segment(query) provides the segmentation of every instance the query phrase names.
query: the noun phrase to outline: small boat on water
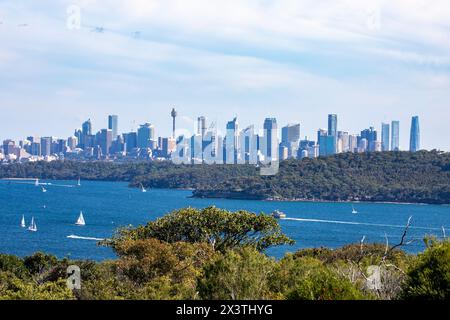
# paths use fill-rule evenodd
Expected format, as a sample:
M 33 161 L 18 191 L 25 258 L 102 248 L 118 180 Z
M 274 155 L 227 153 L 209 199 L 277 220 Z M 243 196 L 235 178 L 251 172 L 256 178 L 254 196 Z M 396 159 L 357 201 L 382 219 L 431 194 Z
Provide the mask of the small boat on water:
M 277 219 L 283 219 L 287 217 L 288 216 L 284 213 L 278 210 L 276 210 L 272 213 L 272 217 L 276 218 Z
M 358 214 L 358 211 L 354 208 L 356 207 L 352 206 L 352 214 Z
M 142 183 L 140 184 L 141 188 L 141 192 L 146 193 L 147 191 L 144 187 Z
M 75 225 L 80 226 L 84 226 L 86 225 L 85 220 L 83 214 L 83 212 L 81 211 L 78 219 L 75 224 Z
M 37 232 L 37 226 L 35 222 L 34 217 L 32 217 L 32 218 L 29 228 L 28 226 L 28 231 L 35 232 Z
M 81 180 L 79 177 L 77 184 L 77 186 L 81 186 Z
M 26 227 L 25 218 L 23 214 L 22 216 L 21 222 L 20 226 L 23 228 L 25 228 Z
M 44 193 L 48 192 L 47 191 L 47 189 L 46 189 L 42 186 L 41 186 L 43 194 Z

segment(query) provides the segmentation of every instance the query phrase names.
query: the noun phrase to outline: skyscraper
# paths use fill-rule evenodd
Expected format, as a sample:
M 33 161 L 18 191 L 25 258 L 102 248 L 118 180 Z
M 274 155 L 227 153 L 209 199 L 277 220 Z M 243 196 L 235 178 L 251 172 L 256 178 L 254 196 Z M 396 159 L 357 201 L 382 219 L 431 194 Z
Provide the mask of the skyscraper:
M 227 164 L 233 164 L 237 163 L 237 158 L 239 143 L 239 127 L 237 117 L 230 121 L 228 122 L 226 128 L 227 132 L 226 133 L 225 158 L 226 165 Z
M 318 133 L 319 155 L 324 157 L 325 156 L 329 156 L 335 154 L 336 142 L 336 137 L 328 134 L 329 133 L 325 130 L 321 129 L 318 132 Z
M 50 156 L 51 154 L 52 137 L 42 137 L 41 140 L 41 155 L 44 156 Z
M 266 150 L 263 150 L 263 154 L 264 154 L 266 158 L 266 162 L 277 161 L 279 154 L 278 148 L 279 144 L 278 139 L 278 131 L 277 122 L 275 118 L 266 118 L 264 124 L 264 138 Z
M 108 129 L 103 129 L 99 132 L 98 132 L 96 137 L 97 143 L 100 146 L 102 155 L 105 156 L 110 154 L 110 150 L 112 143 L 113 140 L 112 131 Z
M 207 129 L 206 122 L 206 118 L 204 116 L 200 116 L 199 118 L 198 116 L 198 121 L 197 134 L 201 135 L 203 137 L 205 136 Z
M 113 140 L 116 140 L 118 135 L 118 116 L 116 115 L 109 115 L 108 118 L 108 129 L 112 131 L 112 134 Z
M 154 126 L 149 123 L 148 123 L 141 125 L 137 132 L 137 147 L 142 149 L 149 148 L 152 140 L 155 140 L 155 130 Z
M 282 138 L 281 145 L 282 147 L 286 147 L 288 150 L 288 157 L 297 157 L 297 153 L 299 145 L 300 137 L 300 124 L 288 124 L 288 125 L 282 128 Z
M 389 151 L 390 149 L 390 125 L 387 123 L 382 123 L 382 130 L 381 147 L 382 151 Z
M 329 114 L 328 117 L 328 135 L 334 137 L 334 146 L 331 147 L 333 151 L 333 153 L 334 155 L 337 151 L 337 115 L 335 114 Z M 330 138 L 330 140 L 329 143 L 331 140 Z
M 412 119 L 411 129 L 410 138 L 410 150 L 411 152 L 415 152 L 420 150 L 420 134 L 419 117 L 415 115 Z
M 399 146 L 400 142 L 400 122 L 398 121 L 392 121 L 391 130 L 392 130 L 391 137 L 391 150 L 394 151 L 398 151 L 400 150 Z
M 329 114 L 328 117 L 328 135 L 337 137 L 337 115 L 335 114 Z
M 377 131 L 372 127 L 368 128 L 370 129 L 366 129 L 361 132 L 361 136 L 360 139 L 365 139 L 367 142 L 367 151 L 373 152 L 376 151 L 376 144 L 378 136 Z

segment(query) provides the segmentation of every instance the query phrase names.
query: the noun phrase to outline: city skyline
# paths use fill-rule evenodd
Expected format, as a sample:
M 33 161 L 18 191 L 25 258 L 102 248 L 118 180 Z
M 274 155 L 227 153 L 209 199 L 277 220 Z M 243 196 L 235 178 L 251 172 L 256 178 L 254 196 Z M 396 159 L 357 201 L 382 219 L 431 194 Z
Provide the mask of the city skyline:
M 146 122 L 158 123 L 158 135 L 170 137 L 172 124 L 166 118 L 166 108 L 175 107 L 179 112 L 179 126 L 193 130 L 199 114 L 204 115 L 222 127 L 237 114 L 242 124 L 260 123 L 264 117 L 276 117 L 279 123 L 302 123 L 302 136 L 314 137 L 317 128 L 327 128 L 322 115 L 339 113 L 339 126 L 351 132 L 360 132 L 362 122 L 380 131 L 380 124 L 400 120 L 400 148 L 406 150 L 409 146 L 409 124 L 411 115 L 420 115 L 422 128 L 421 145 L 427 149 L 450 150 L 450 140 L 446 135 L 447 120 L 450 116 L 450 82 L 448 49 L 450 5 L 442 0 L 429 7 L 421 1 L 356 1 L 332 2 L 319 7 L 314 1 L 193 1 L 188 9 L 180 10 L 178 1 L 130 1 L 125 4 L 118 0 L 92 1 L 41 1 L 37 3 L 22 3 L 6 0 L 0 6 L 0 72 L 0 110 L 5 120 L 2 124 L 1 138 L 23 139 L 26 134 L 67 137 L 67 130 L 90 118 L 98 129 L 105 128 L 104 119 L 112 113 L 121 117 L 121 131 L 129 131 Z M 77 19 L 72 19 L 79 8 L 80 24 L 76 29 Z M 234 19 L 236 11 L 242 13 L 240 19 Z

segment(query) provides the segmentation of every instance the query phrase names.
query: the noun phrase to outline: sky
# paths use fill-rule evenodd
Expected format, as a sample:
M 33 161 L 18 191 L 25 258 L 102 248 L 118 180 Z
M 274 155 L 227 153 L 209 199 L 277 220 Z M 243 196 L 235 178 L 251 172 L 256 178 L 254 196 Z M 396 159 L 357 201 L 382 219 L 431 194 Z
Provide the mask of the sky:
M 174 107 L 179 111 L 178 128 L 193 133 L 197 116 L 204 115 L 224 132 L 226 122 L 237 116 L 242 127 L 252 124 L 261 129 L 265 117 L 276 117 L 280 127 L 288 123 L 301 123 L 301 135 L 315 138 L 318 128 L 327 128 L 327 114 L 338 113 L 338 129 L 355 133 L 372 126 L 380 131 L 381 122 L 401 121 L 401 148 L 408 149 L 411 116 L 420 115 L 422 148 L 450 151 L 450 136 L 448 128 L 450 116 L 450 2 L 446 0 L 329 0 L 126 0 L 0 0 L 0 139 L 12 138 L 18 140 L 30 135 L 68 137 L 88 118 L 92 119 L 94 131 L 107 127 L 107 114 L 119 114 L 119 131 L 127 132 L 146 122 L 155 124 L 157 136 L 169 136 L 171 132 L 170 110 Z

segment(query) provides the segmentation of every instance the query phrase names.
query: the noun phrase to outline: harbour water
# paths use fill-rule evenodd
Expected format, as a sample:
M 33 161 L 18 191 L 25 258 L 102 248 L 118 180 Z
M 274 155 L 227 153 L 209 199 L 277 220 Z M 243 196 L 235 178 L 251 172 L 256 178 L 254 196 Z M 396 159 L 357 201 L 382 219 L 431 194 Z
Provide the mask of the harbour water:
M 175 190 L 153 189 L 144 193 L 139 189 L 128 188 L 127 183 L 82 181 L 80 186 L 76 186 L 77 181 L 44 181 L 47 192 L 42 192 L 42 188 L 36 187 L 33 181 L 0 182 L 0 252 L 22 256 L 30 255 L 38 251 L 54 254 L 60 258 L 103 260 L 116 257 L 111 249 L 97 246 L 98 240 L 110 237 L 120 226 L 139 225 L 162 216 L 173 210 L 189 206 L 199 208 L 203 208 L 212 205 L 234 211 L 243 209 L 259 213 L 270 213 L 277 209 L 287 214 L 288 219 L 279 221 L 283 231 L 297 243 L 293 246 L 283 246 L 268 250 L 268 254 L 278 258 L 289 252 L 293 252 L 301 248 L 324 246 L 334 248 L 360 241 L 364 236 L 366 242 L 385 242 L 386 235 L 392 245 L 398 243 L 409 217 L 412 216 L 412 226 L 408 233 L 408 239 L 414 238 L 415 242 L 403 248 L 407 251 L 415 253 L 424 250 L 423 237 L 427 235 L 443 236 L 443 227 L 447 232 L 450 225 L 450 206 L 402 204 L 354 203 L 357 214 L 352 213 L 352 204 L 346 203 L 302 202 L 274 202 L 247 200 L 205 199 L 191 198 L 191 191 Z M 24 214 L 27 226 L 34 216 L 38 232 L 32 232 L 19 226 Z M 75 226 L 81 210 L 86 221 L 86 226 Z

